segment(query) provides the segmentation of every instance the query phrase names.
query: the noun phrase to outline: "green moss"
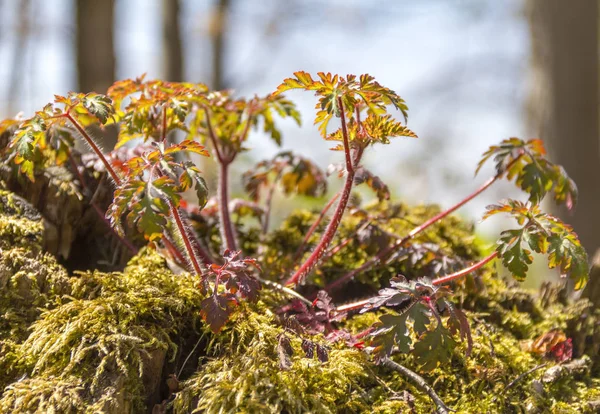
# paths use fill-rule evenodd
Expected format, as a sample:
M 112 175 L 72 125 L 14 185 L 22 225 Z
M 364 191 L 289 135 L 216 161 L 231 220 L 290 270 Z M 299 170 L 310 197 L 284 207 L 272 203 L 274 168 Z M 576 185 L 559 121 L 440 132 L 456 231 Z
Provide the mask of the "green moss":
M 4 234 L 0 264 L 0 308 L 3 317 L 0 323 L 0 359 L 1 385 L 0 412 L 22 413 L 37 412 L 142 412 L 169 396 L 164 387 L 168 374 L 177 372 L 197 341 L 200 345 L 187 364 L 171 406 L 174 413 L 203 412 L 365 412 L 384 413 L 433 411 L 433 404 L 427 395 L 399 374 L 373 364 L 367 353 L 340 343 L 330 344 L 329 360 L 325 363 L 302 357 L 301 338 L 283 329 L 275 311 L 289 299 L 276 292 L 263 289 L 258 304 L 242 303 L 224 329 L 216 335 L 209 332 L 199 317 L 198 279 L 187 274 L 175 276 L 157 253 L 144 249 L 121 273 L 81 272 L 70 276 L 51 256 L 40 251 L 43 226 L 39 217 L 25 212 L 19 199 L 0 191 L 0 232 Z M 466 344 L 462 343 L 453 351 L 451 362 L 422 375 L 448 405 L 460 413 L 499 412 L 594 412 L 590 402 L 600 400 L 600 381 L 593 370 L 575 378 L 565 377 L 551 384 L 533 382 L 543 376 L 544 368 L 528 375 L 506 390 L 509 383 L 540 363 L 555 364 L 526 350 L 523 343 L 553 329 L 562 329 L 569 337 L 582 333 L 584 350 L 598 360 L 594 347 L 598 313 L 587 300 L 569 303 L 556 294 L 541 299 L 488 271 L 457 285 L 455 297 L 467 311 L 475 338 L 471 357 L 465 357 Z M 247 251 L 262 251 L 267 275 L 277 279 L 288 274 L 294 253 L 318 213 L 299 211 L 290 216 L 260 250 L 256 231 L 239 237 Z M 480 250 L 470 226 L 451 216 L 416 241 L 436 243 L 446 252 L 468 260 L 479 256 Z M 368 209 L 374 215 L 390 216 L 385 229 L 400 236 L 438 211 L 436 207 L 409 208 L 390 204 Z M 312 277 L 322 284 L 365 261 L 375 252 L 357 242 L 350 244 Z M 397 271 L 414 276 L 425 270 L 421 263 L 411 266 L 400 260 L 360 276 L 360 285 L 375 290 Z M 365 313 L 341 322 L 340 327 L 352 332 L 361 332 L 377 321 L 377 313 Z M 281 370 L 278 352 L 279 335 L 288 332 L 294 351 L 290 370 Z M 349 216 L 343 221 L 338 241 L 352 234 L 361 216 Z M 394 360 L 418 372 L 416 361 L 409 355 L 394 355 Z M 325 344 L 326 340 L 319 336 L 309 339 Z M 22 241 L 28 237 L 36 242 L 31 244 Z
M 174 401 L 175 413 L 202 412 L 212 413 L 227 412 L 285 412 L 292 413 L 315 412 L 360 412 L 366 410 L 363 385 L 369 381 L 364 367 L 369 365 L 366 355 L 356 350 L 337 345 L 329 352 L 329 361 L 325 363 L 303 357 L 301 349 L 301 339 L 292 334 L 290 338 L 294 352 L 291 369 L 285 370 L 280 369 L 277 351 L 279 335 L 286 331 L 275 323 L 275 315 L 262 303 L 244 306 L 244 311 L 239 312 L 226 330 L 213 338 L 210 345 L 207 361 L 193 377 L 184 383 L 184 387 Z
M 310 282 L 322 286 L 336 279 L 342 274 L 360 266 L 377 254 L 393 241 L 388 234 L 403 237 L 416 226 L 440 212 L 438 206 L 420 206 L 409 208 L 405 205 L 383 202 L 367 206 L 364 211 L 346 215 L 340 224 L 333 246 L 349 238 L 354 239 L 329 260 L 323 263 L 313 274 Z M 301 244 L 308 230 L 318 217 L 318 212 L 295 211 L 282 222 L 280 227 L 269 235 L 261 262 L 265 265 L 268 278 L 279 279 L 288 275 L 293 266 L 298 260 L 294 259 L 296 251 Z M 414 239 L 412 243 L 425 244 L 439 248 L 439 253 L 466 260 L 470 260 L 479 257 L 480 251 L 472 226 L 454 216 L 449 216 L 429 228 Z M 369 270 L 357 275 L 355 284 L 359 285 L 363 295 L 369 292 L 374 292 L 387 283 L 390 277 L 400 274 L 410 277 L 417 277 L 429 275 L 427 265 L 430 257 L 412 264 L 410 260 L 398 259 L 384 266 Z M 389 234 L 374 231 L 363 241 L 357 240 L 355 232 L 366 215 L 379 219 L 376 224 Z M 319 241 L 328 220 L 323 221 L 311 238 L 305 250 L 305 258 Z

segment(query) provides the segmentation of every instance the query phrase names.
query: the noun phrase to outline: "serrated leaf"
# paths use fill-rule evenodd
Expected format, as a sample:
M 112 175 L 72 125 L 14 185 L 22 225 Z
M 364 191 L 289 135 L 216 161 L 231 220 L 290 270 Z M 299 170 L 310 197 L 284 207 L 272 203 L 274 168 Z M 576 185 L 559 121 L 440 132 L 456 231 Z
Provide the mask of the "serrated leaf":
M 548 250 L 549 252 L 549 267 L 553 268 L 557 267 L 563 276 L 568 276 L 575 281 L 575 290 L 582 289 L 586 285 L 588 278 L 589 270 L 587 254 L 574 233 L 570 234 L 554 235 L 548 238 L 549 244 Z
M 211 330 L 215 333 L 219 332 L 221 329 L 227 322 L 237 303 L 233 295 L 227 294 L 217 295 L 213 294 L 201 301 L 201 308 L 200 315 L 205 322 L 209 324 Z
M 499 240 L 497 250 L 505 267 L 508 269 L 517 280 L 521 281 L 525 280 L 529 265 L 531 264 L 533 259 L 530 251 L 522 246 L 522 230 L 509 230 L 503 232 Z
M 415 343 L 413 353 L 416 358 L 416 361 L 422 371 L 429 372 L 441 365 L 450 363 L 453 348 L 455 347 L 455 341 L 446 329 L 439 325 L 437 328 L 426 332 L 417 339 L 419 340 Z
M 577 189 L 574 182 L 570 179 L 563 168 L 550 162 L 546 157 L 546 152 L 542 140 L 536 139 L 526 141 L 516 138 L 511 138 L 502 141 L 500 145 L 490 147 L 484 154 L 477 167 L 476 174 L 489 159 L 493 158 L 496 163 L 496 177 L 500 178 L 506 175 L 509 180 L 514 180 L 519 187 L 530 195 L 529 200 L 537 205 L 549 192 L 554 192 L 554 198 L 557 204 L 565 204 L 570 210 L 575 205 L 577 198 Z
M 208 201 L 209 193 L 206 182 L 197 168 L 191 164 L 184 164 L 184 168 L 179 177 L 179 182 L 180 186 L 179 191 L 185 191 L 193 186 L 196 192 L 199 208 L 202 209 Z
M 513 274 L 519 280 L 523 280 L 532 261 L 531 251 L 548 255 L 550 268 L 558 267 L 564 275 L 568 275 L 574 280 L 577 289 L 582 288 L 587 281 L 589 271 L 587 254 L 581 245 L 576 234 L 571 227 L 567 225 L 557 218 L 542 212 L 537 205 L 528 206 L 518 201 L 510 200 L 499 205 L 489 206 L 484 218 L 499 213 L 507 213 L 513 216 L 524 228 L 509 230 L 502 232 L 498 244 L 497 251 L 503 263 Z
M 358 185 L 364 183 L 374 191 L 380 201 L 389 200 L 390 196 L 389 188 L 379 177 L 375 175 L 371 172 L 363 167 L 359 167 L 355 172 L 355 184 Z
M 83 97 L 82 102 L 83 106 L 87 109 L 89 113 L 96 117 L 100 122 L 101 124 L 105 124 L 107 122 L 108 118 L 114 115 L 115 111 L 112 105 L 112 100 L 108 96 L 94 93 L 88 93 Z
M 397 110 L 401 111 L 406 121 L 408 114 L 408 109 L 403 99 L 390 89 L 382 86 L 375 81 L 373 77 L 367 74 L 361 75 L 359 79 L 353 75 L 342 76 L 319 72 L 317 80 L 313 79 L 310 74 L 303 72 L 294 72 L 295 78 L 286 78 L 273 95 L 278 95 L 291 89 L 302 89 L 315 92 L 318 97 L 317 110 L 315 121 L 322 136 L 327 137 L 327 127 L 333 116 L 340 117 L 343 110 L 346 114 L 349 120 L 354 116 L 356 107 L 360 104 L 367 107 L 368 115 L 371 119 L 373 140 L 386 142 L 389 136 L 403 135 L 408 136 L 417 136 L 398 122 L 392 120 L 390 116 L 386 115 L 388 105 L 393 105 Z M 342 107 L 338 104 L 341 99 Z
M 204 146 L 200 145 L 198 142 L 191 140 L 185 140 L 177 144 L 174 144 L 165 149 L 164 153 L 165 155 L 178 153 L 181 152 L 190 152 L 198 154 L 204 156 L 208 156 L 210 155 Z

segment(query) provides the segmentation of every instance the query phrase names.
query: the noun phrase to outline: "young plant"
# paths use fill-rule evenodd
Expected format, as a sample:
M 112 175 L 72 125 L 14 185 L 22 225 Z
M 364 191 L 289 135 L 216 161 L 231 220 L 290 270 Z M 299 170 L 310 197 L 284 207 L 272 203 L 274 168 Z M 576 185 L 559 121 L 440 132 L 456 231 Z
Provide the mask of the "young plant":
M 511 138 L 502 141 L 499 146 L 492 146 L 483 156 L 477 167 L 476 174 L 489 159 L 493 158 L 496 163 L 496 174 L 488 180 L 474 192 L 446 210 L 441 212 L 415 228 L 402 238 L 382 251 L 358 268 L 351 271 L 329 284 L 324 290 L 331 292 L 338 289 L 355 278 L 359 274 L 384 263 L 392 254 L 408 244 L 416 236 L 483 193 L 495 182 L 505 177 L 509 180 L 514 180 L 519 187 L 530 194 L 529 201 L 535 204 L 539 203 L 548 192 L 554 192 L 554 200 L 558 203 L 563 203 L 570 209 L 574 207 L 577 199 L 577 189 L 575 184 L 568 176 L 562 167 L 554 164 L 545 158 L 546 153 L 542 140 L 536 139 L 526 141 L 516 138 Z
M 249 100 L 241 99 L 234 99 L 229 92 L 213 92 L 195 101 L 200 107 L 191 123 L 190 134 L 195 135 L 200 135 L 204 140 L 208 139 L 212 146 L 219 168 L 218 198 L 220 222 L 220 229 L 226 250 L 237 251 L 237 237 L 231 221 L 229 207 L 229 167 L 239 153 L 246 150 L 244 146 L 252 127 L 257 128 L 260 120 L 262 122 L 264 131 L 274 140 L 277 145 L 281 145 L 281 133 L 276 127 L 274 121 L 274 112 L 283 118 L 290 117 L 300 124 L 300 116 L 293 103 L 282 96 L 276 96 L 270 95 L 264 98 L 255 97 Z
M 325 174 L 307 159 L 284 151 L 244 175 L 244 184 L 253 201 L 229 201 L 229 166 L 245 148 L 250 131 L 260 126 L 280 146 L 282 137 L 274 122 L 274 114 L 300 121 L 295 105 L 280 94 L 296 88 L 315 92 L 318 99 L 315 123 L 324 139 L 337 142 L 332 150 L 343 151 L 344 165 L 336 171 L 346 178 L 341 189 L 325 206 L 296 251 L 296 258 L 301 258 L 309 239 L 337 201 L 336 207 L 316 247 L 284 282 L 297 287 L 323 260 L 332 258 L 356 237 L 377 245 L 381 252 L 325 287 L 328 292 L 341 287 L 359 274 L 400 255 L 416 262 L 426 257 L 430 264 L 428 277 L 410 281 L 397 277 L 377 297 L 337 307 L 326 293 L 320 292 L 313 304 L 304 297 L 288 306 L 306 333 L 325 333 L 330 338 L 343 338 L 348 342 L 370 335 L 377 360 L 383 360 L 396 350 L 413 353 L 425 370 L 447 359 L 457 336 L 471 342 L 466 316 L 451 303 L 447 284 L 477 270 L 498 257 L 517 279 L 524 279 L 533 251 L 549 255 L 549 264 L 574 279 L 576 288 L 582 288 L 587 278 L 587 255 L 569 226 L 540 211 L 539 204 L 548 193 L 571 209 L 578 198 L 576 188 L 563 169 L 547 160 L 541 140 L 508 139 L 486 152 L 478 168 L 493 157 L 497 172 L 484 185 L 452 207 L 433 216 L 404 235 L 389 234 L 382 226 L 394 216 L 393 212 L 382 218 L 359 212 L 360 221 L 352 233 L 333 245 L 354 187 L 364 182 L 373 189 L 380 201 L 389 199 L 389 189 L 378 177 L 361 166 L 362 156 L 370 145 L 389 144 L 392 137 L 417 137 L 414 133 L 387 111 L 394 107 L 406 120 L 408 107 L 394 91 L 380 85 L 369 75 L 343 77 L 319 72 L 317 80 L 305 72 L 296 72 L 293 78 L 286 79 L 273 94 L 248 100 L 234 98 L 229 91 L 211 92 L 202 84 L 178 83 L 140 78 L 114 83 L 106 96 L 93 93 L 59 96 L 31 118 L 23 121 L 6 121 L 0 124 L 0 132 L 19 125 L 10 143 L 7 156 L 23 174 L 33 180 L 36 172 L 50 163 L 63 163 L 68 159 L 73 136 L 79 135 L 87 142 L 117 188 L 107 216 L 118 233 L 124 237 L 123 220 L 143 234 L 152 245 L 162 241 L 180 263 L 200 277 L 200 287 L 206 296 L 201 305 L 203 318 L 215 332 L 225 324 L 239 299 L 256 300 L 262 282 L 255 273 L 260 270 L 258 260 L 242 257 L 230 211 L 234 208 L 239 216 L 249 212 L 262 218 L 262 233 L 268 232 L 272 194 L 277 184 L 286 192 L 320 197 L 326 190 Z M 415 237 L 488 189 L 494 182 L 506 176 L 529 194 L 527 203 L 511 200 L 490 207 L 484 218 L 499 213 L 509 213 L 522 227 L 502 233 L 496 251 L 476 263 L 444 276 L 463 262 L 444 257 L 437 247 L 415 242 Z M 208 201 L 208 189 L 197 167 L 183 156 L 190 154 L 209 156 L 202 143 L 208 141 L 219 166 L 218 203 L 214 208 L 219 217 L 222 257 L 215 261 L 183 215 L 183 192 L 194 189 L 197 200 L 196 211 L 200 212 Z M 351 309 L 373 310 L 386 306 L 397 312 L 382 316 L 378 325 L 352 339 L 350 333 L 340 333 L 335 324 Z M 115 122 L 120 128 L 116 151 L 105 156 L 86 129 L 91 124 L 104 125 Z M 289 365 L 289 340 L 282 334 L 279 346 L 282 365 Z M 297 298 L 301 294 L 272 281 L 264 284 Z M 167 138 L 175 129 L 187 135 L 181 143 Z M 340 120 L 339 130 L 328 131 L 333 117 Z M 145 141 L 133 152 L 124 151 L 139 139 Z M 261 193 L 266 193 L 263 209 L 258 205 Z M 452 262 L 452 269 L 443 265 Z
M 380 85 L 370 75 L 363 75 L 358 78 L 353 75 L 341 76 L 322 73 L 318 73 L 319 80 L 314 80 L 307 72 L 295 72 L 295 77 L 286 79 L 277 89 L 275 96 L 292 89 L 302 89 L 315 92 L 319 99 L 316 106 L 317 114 L 315 121 L 322 136 L 328 140 L 343 142 L 331 149 L 344 152 L 346 179 L 340 194 L 338 204 L 319 243 L 308 258 L 285 283 L 298 286 L 317 264 L 332 242 L 349 200 L 354 183 L 355 176 L 364 151 L 367 147 L 376 143 L 389 144 L 389 138 L 401 136 L 416 137 L 414 133 L 388 114 L 388 106 L 392 106 L 401 111 L 406 121 L 408 109 L 403 99 L 393 91 Z M 341 127 L 336 131 L 329 134 L 327 128 L 333 116 L 340 117 Z M 363 109 L 367 114 L 366 119 L 360 120 Z
M 523 281 L 529 266 L 532 262 L 532 251 L 548 255 L 550 268 L 559 268 L 563 277 L 569 276 L 574 282 L 575 289 L 584 288 L 589 274 L 587 255 L 572 228 L 553 216 L 542 212 L 538 204 L 551 191 L 556 203 L 565 203 L 569 209 L 574 206 L 577 196 L 576 186 L 562 168 L 544 158 L 545 151 L 541 140 L 522 141 L 515 137 L 502 142 L 501 146 L 493 146 L 484 155 L 478 167 L 493 156 L 496 163 L 497 175 L 489 180 L 489 184 L 506 175 L 509 180 L 513 179 L 530 196 L 527 203 L 510 199 L 498 205 L 489 205 L 483 219 L 501 213 L 510 214 L 522 228 L 503 231 L 494 252 L 473 265 L 454 273 L 436 278 L 425 278 L 408 282 L 403 277 L 390 280 L 391 288 L 382 289 L 376 297 L 338 307 L 337 311 L 343 313 L 357 308 L 364 312 L 384 306 L 393 309 L 399 308 L 396 313 L 382 315 L 369 334 L 372 338 L 371 345 L 376 358 L 383 361 L 394 352 L 412 352 L 423 370 L 431 370 L 442 362 L 447 361 L 456 342 L 453 337 L 459 334 L 460 338 L 468 341 L 467 355 L 472 347 L 468 322 L 464 314 L 447 300 L 449 291 L 443 286 L 476 271 L 498 257 L 516 280 Z M 407 245 L 414 236 L 459 207 L 455 206 L 437 215 L 412 231 L 393 246 Z M 448 315 L 445 328 L 441 316 L 446 310 Z M 412 324 L 412 332 L 407 329 L 409 319 Z M 417 341 L 411 348 L 414 337 Z M 466 201 L 475 197 L 471 194 Z M 464 199 L 458 206 L 465 204 Z

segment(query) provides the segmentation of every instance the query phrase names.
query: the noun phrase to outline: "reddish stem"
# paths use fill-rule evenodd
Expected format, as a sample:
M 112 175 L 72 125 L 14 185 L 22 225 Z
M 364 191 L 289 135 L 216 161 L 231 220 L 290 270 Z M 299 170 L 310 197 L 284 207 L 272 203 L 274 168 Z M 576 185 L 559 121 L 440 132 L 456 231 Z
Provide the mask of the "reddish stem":
M 193 247 L 187 234 L 187 231 L 183 223 L 182 219 L 176 206 L 172 202 L 171 200 L 166 200 L 169 206 L 170 211 L 180 233 L 186 249 L 189 258 L 193 268 L 197 275 L 203 275 L 202 269 L 196 256 L 196 252 Z
M 114 181 L 116 185 L 121 185 L 121 179 L 106 158 L 100 148 L 99 148 L 91 137 L 79 123 L 68 111 L 64 115 L 73 125 L 83 137 L 91 148 L 97 155 Z
M 205 108 L 206 123 L 207 125 L 208 135 L 213 145 L 215 152 L 217 156 L 217 160 L 221 163 L 224 161 L 220 149 L 218 145 L 217 138 L 213 127 L 208 108 Z
M 463 277 L 479 269 L 497 257 L 498 253 L 495 251 L 483 259 L 467 268 L 461 270 L 452 274 L 435 279 L 432 283 L 434 285 L 442 285 Z M 338 313 L 351 311 L 363 308 L 366 305 L 370 302 L 372 298 L 368 298 L 357 301 L 336 307 L 335 311 Z
M 335 255 L 351 242 L 353 241 L 355 236 L 361 231 L 367 228 L 371 221 L 365 221 L 365 223 L 360 226 L 355 230 L 354 230 L 350 236 L 343 240 L 335 246 L 328 250 L 323 256 L 323 260 L 327 260 Z
M 306 234 L 302 243 L 298 248 L 295 254 L 294 258 L 294 262 L 302 255 L 310 238 L 315 231 L 329 210 L 342 193 L 338 192 L 332 198 L 324 207 L 321 211 L 317 219 L 311 226 Z
M 357 275 L 379 264 L 383 261 L 390 255 L 402 247 L 410 240 L 438 221 L 442 219 L 479 195 L 492 185 L 496 181 L 503 175 L 496 175 L 485 182 L 481 187 L 458 203 L 446 210 L 439 213 L 414 229 L 407 235 L 381 252 L 358 268 L 353 270 L 336 280 L 326 286 L 325 290 L 330 293 L 344 285 L 353 279 Z
M 185 258 L 170 239 L 167 235 L 163 234 L 161 239 L 166 248 L 174 257 L 177 260 L 178 264 L 184 267 L 188 266 L 186 262 L 187 262 Z
M 167 134 L 167 108 L 166 104 L 164 104 L 162 114 L 162 123 L 161 138 L 161 142 L 165 142 Z
M 236 235 L 231 220 L 229 209 L 229 197 L 228 174 L 229 161 L 224 162 L 219 162 L 220 171 L 219 169 L 219 208 L 221 237 L 227 249 L 231 251 L 237 251 Z
M 284 284 L 298 284 L 318 263 L 321 257 L 331 243 L 334 237 L 341 220 L 350 197 L 354 181 L 355 171 L 353 167 L 345 116 L 341 98 L 337 98 L 341 109 L 341 120 L 344 149 L 346 160 L 347 173 L 346 180 L 341 195 L 340 200 L 332 217 L 318 245 L 309 257 L 300 267 Z M 358 154 L 355 159 L 358 163 L 362 154 Z
M 444 276 L 436 279 L 431 283 L 434 285 L 440 285 L 448 283 L 454 280 L 462 277 L 477 270 L 496 258 L 499 252 L 495 251 L 489 255 L 485 258 L 469 267 L 449 275 Z

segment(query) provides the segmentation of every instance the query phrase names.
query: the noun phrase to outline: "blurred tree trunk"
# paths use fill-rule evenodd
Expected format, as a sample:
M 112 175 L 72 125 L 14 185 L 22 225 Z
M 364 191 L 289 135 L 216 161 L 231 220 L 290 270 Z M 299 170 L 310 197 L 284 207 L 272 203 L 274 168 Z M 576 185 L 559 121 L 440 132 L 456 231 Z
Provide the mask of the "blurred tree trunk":
M 7 93 L 8 108 L 10 115 L 13 116 L 15 111 L 23 102 L 18 98 L 22 90 L 24 77 L 26 69 L 25 66 L 25 61 L 27 54 L 27 49 L 30 32 L 30 25 L 31 13 L 30 0 L 22 0 L 19 4 L 17 22 L 18 26 L 15 34 L 16 38 L 13 51 L 13 58 L 11 62 L 10 75 L 10 81 L 8 85 L 8 95 Z
M 78 89 L 81 93 L 93 91 L 100 93 L 105 93 L 107 89 L 115 80 L 115 58 L 113 36 L 114 22 L 113 18 L 115 0 L 76 0 L 76 41 L 77 55 Z
M 211 87 L 216 90 L 226 89 L 228 87 L 224 83 L 224 62 L 226 49 L 225 42 L 225 35 L 227 31 L 228 22 L 228 18 L 231 2 L 230 0 L 217 0 L 213 13 L 211 21 L 211 26 L 210 31 L 213 57 L 212 55 L 212 74 Z
M 551 159 L 564 166 L 579 188 L 579 200 L 574 214 L 558 208 L 557 214 L 573 226 L 590 255 L 600 247 L 600 146 L 598 89 L 599 85 L 598 44 L 598 5 L 597 1 L 528 0 L 528 15 L 530 26 L 532 53 L 531 64 L 532 86 L 528 104 L 528 116 L 530 129 L 548 144 Z
M 180 16 L 180 0 L 163 0 L 162 4 L 163 10 L 162 16 L 163 34 L 163 39 L 164 67 L 163 71 L 166 80 L 176 82 L 183 81 L 184 75 L 184 58 L 182 50 Z

